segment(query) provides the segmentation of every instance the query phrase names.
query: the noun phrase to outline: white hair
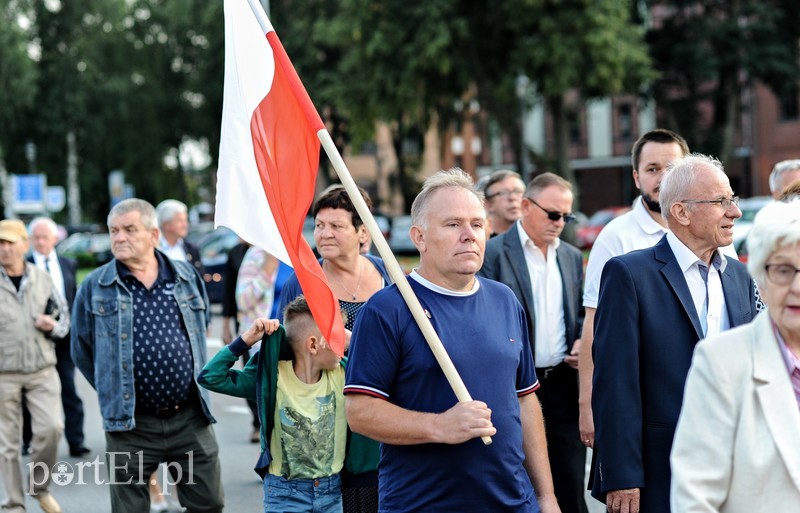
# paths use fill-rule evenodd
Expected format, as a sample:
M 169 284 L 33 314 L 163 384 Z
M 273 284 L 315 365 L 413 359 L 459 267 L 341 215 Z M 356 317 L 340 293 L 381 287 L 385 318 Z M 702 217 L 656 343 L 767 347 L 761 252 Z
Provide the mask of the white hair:
M 720 161 L 713 157 L 697 153 L 693 153 L 673 162 L 669 167 L 660 185 L 659 199 L 662 215 L 667 222 L 670 220 L 670 208 L 675 204 L 688 199 L 694 199 L 689 197 L 693 185 L 702 169 L 708 166 L 713 167 L 724 173 L 724 169 Z
M 159 227 L 163 227 L 164 223 L 169 221 L 174 218 L 178 214 L 189 212 L 185 203 L 172 199 L 167 199 L 158 204 L 156 208 L 156 213 Z
M 767 285 L 765 265 L 767 261 L 774 252 L 780 248 L 794 245 L 800 242 L 800 199 L 789 202 L 774 202 L 763 207 L 756 216 L 747 238 L 748 256 L 748 270 L 761 289 Z
M 55 222 L 51 219 L 47 217 L 37 217 L 32 220 L 29 224 L 28 229 L 28 233 L 32 236 L 34 231 L 39 225 L 43 225 L 48 227 L 53 236 L 58 237 L 58 227 Z
M 780 193 L 783 188 L 779 188 L 779 183 L 781 175 L 787 172 L 795 170 L 800 170 L 800 159 L 796 159 L 792 160 L 786 160 L 776 163 L 769 177 L 769 187 L 772 194 Z

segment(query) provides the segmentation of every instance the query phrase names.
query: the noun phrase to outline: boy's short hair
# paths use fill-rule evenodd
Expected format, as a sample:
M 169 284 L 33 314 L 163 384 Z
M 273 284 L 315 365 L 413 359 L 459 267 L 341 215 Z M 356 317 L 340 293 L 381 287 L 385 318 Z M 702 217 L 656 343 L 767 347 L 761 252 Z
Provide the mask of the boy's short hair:
M 301 342 L 311 335 L 315 334 L 319 334 L 320 331 L 314 320 L 309 306 L 304 296 L 300 295 L 289 303 L 287 305 L 284 310 L 284 327 L 288 341 L 294 352 L 297 343 Z

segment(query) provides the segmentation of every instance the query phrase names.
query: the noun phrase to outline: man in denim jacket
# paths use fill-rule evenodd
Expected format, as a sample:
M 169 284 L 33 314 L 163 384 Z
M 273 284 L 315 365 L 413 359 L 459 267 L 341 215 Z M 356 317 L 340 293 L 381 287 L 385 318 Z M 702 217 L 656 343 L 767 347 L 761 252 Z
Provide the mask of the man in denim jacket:
M 112 509 L 114 513 L 140 513 L 149 509 L 148 479 L 162 461 L 167 462 L 172 478 L 177 478 L 178 497 L 186 512 L 222 512 L 223 500 L 217 444 L 211 424 L 215 421 L 210 412 L 208 391 L 197 387 L 195 379 L 207 360 L 205 336 L 209 314 L 205 289 L 200 275 L 187 262 L 173 261 L 156 249 L 159 238 L 154 207 L 142 199 L 129 199 L 119 203 L 109 212 L 108 223 L 114 260 L 90 273 L 79 290 L 73 307 L 72 356 L 78 368 L 97 391 L 106 435 Z

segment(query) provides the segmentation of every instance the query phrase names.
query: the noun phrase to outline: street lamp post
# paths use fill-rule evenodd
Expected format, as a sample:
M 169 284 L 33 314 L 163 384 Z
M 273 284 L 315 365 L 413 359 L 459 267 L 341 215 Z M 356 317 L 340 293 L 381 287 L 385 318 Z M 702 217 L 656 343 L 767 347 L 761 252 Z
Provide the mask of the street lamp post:
M 25 145 L 25 151 L 26 159 L 28 162 L 30 175 L 36 173 L 36 161 L 37 151 L 36 144 L 32 141 L 29 140 Z
M 515 85 L 516 95 L 519 101 L 520 115 L 520 154 L 519 158 L 520 174 L 526 184 L 531 178 L 529 175 L 530 166 L 526 144 L 526 128 L 527 106 L 528 89 L 530 81 L 528 77 L 521 71 L 520 71 L 515 80 Z

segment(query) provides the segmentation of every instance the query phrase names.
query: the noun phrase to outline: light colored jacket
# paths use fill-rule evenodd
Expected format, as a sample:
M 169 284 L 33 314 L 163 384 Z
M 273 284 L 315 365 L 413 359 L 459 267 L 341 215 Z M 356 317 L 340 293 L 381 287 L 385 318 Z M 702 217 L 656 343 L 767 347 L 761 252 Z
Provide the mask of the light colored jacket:
M 687 382 L 683 406 L 671 455 L 672 471 L 671 507 L 673 512 L 775 513 L 800 511 L 800 413 L 783 356 L 773 331 L 768 310 L 759 315 L 753 322 L 702 341 L 697 346 Z
M 2 266 L 0 266 L 0 373 L 32 373 L 55 365 L 56 359 L 54 342 L 35 327 L 34 322 L 38 315 L 48 313 L 56 319 L 56 325 L 49 335 L 56 338 L 65 336 L 69 330 L 69 312 L 65 301 L 55 289 L 51 277 L 31 263 L 26 262 L 23 277 L 18 291 Z

